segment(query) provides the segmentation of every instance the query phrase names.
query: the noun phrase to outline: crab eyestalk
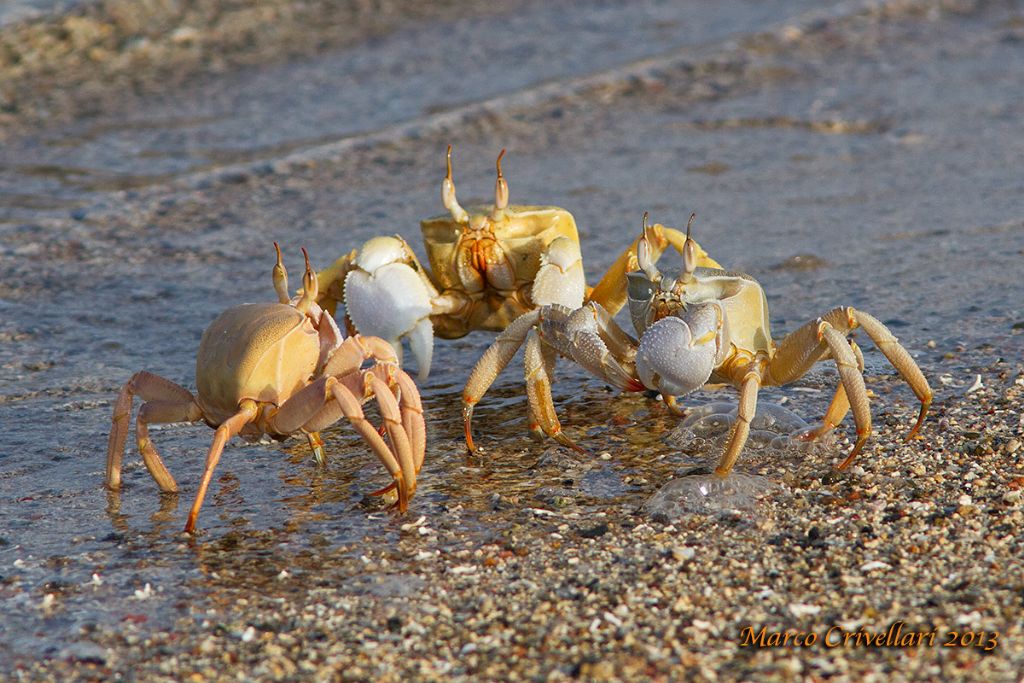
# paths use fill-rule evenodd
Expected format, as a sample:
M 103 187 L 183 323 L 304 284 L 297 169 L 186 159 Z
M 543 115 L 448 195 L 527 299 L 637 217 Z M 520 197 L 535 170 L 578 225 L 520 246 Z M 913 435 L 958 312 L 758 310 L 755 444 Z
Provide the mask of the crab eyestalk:
M 497 220 L 503 217 L 509 201 L 509 190 L 508 185 L 502 173 L 501 166 L 501 161 L 506 151 L 502 149 L 497 158 L 496 163 L 496 169 L 497 173 L 495 189 L 495 201 L 494 208 L 492 212 L 492 219 Z
M 303 292 L 301 297 L 295 305 L 295 308 L 302 313 L 307 313 L 312 305 L 316 300 L 318 293 L 318 282 L 315 271 L 312 268 L 309 259 L 307 250 L 303 246 L 302 251 L 305 261 L 305 271 L 303 277 Z
M 442 198 L 444 206 L 450 213 L 455 221 L 460 224 L 464 224 L 468 222 L 469 218 L 468 214 L 457 201 L 455 187 L 452 177 L 452 168 L 451 163 L 452 145 L 449 144 L 447 149 L 446 164 L 446 175 L 442 183 Z
M 643 216 L 642 234 L 637 246 L 637 260 L 640 270 L 642 270 L 651 282 L 656 282 L 660 277 L 660 273 L 654 264 L 652 257 L 652 247 L 647 238 L 649 213 L 645 212 Z
M 695 211 L 690 217 L 687 225 L 686 238 L 682 254 L 684 273 L 682 278 L 684 282 L 689 282 L 693 280 L 693 274 L 697 266 L 697 257 L 695 244 L 691 237 L 691 229 L 696 217 Z
M 280 303 L 284 304 L 288 304 L 290 300 L 288 292 L 288 278 L 287 271 L 283 263 L 281 250 L 279 244 L 275 240 L 274 247 L 276 252 L 277 260 L 272 273 L 273 281 Z

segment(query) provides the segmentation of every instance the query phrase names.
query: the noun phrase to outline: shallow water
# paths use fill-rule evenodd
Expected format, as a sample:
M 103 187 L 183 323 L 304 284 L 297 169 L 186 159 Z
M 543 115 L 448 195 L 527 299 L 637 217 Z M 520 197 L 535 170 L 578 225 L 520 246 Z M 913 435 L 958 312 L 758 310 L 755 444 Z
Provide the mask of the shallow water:
M 668 436 L 679 424 L 661 405 L 640 396 L 618 396 L 563 361 L 554 394 L 563 425 L 593 456 L 578 455 L 528 438 L 519 361 L 507 370 L 476 411 L 475 427 L 483 455 L 466 455 L 458 409 L 460 385 L 493 336 L 480 333 L 436 345 L 433 375 L 423 388 L 430 439 L 427 459 L 409 515 L 392 515 L 365 494 L 384 484 L 383 471 L 348 427 L 327 432 L 328 467 L 318 469 L 303 443 L 230 444 L 213 481 L 194 540 L 180 534 L 212 432 L 201 425 L 154 428 L 153 437 L 184 492 L 162 497 L 132 449 L 126 454 L 123 491 L 111 495 L 100 486 L 112 401 L 121 383 L 142 367 L 191 387 L 193 354 L 204 326 L 228 304 L 271 297 L 272 240 L 282 241 L 294 277 L 300 244 L 311 246 L 318 267 L 377 233 L 403 232 L 416 247 L 416 219 L 438 212 L 444 141 L 456 142 L 456 177 L 463 203 L 491 192 L 494 153 L 507 146 L 504 168 L 514 200 L 569 207 L 579 221 L 589 280 L 593 282 L 637 230 L 642 210 L 671 225 L 697 210 L 696 238 L 722 263 L 751 273 L 766 286 L 777 337 L 841 303 L 865 308 L 887 323 L 917 358 L 942 402 L 965 392 L 996 356 L 1021 359 L 1024 282 L 1019 276 L 1024 239 L 1019 161 L 1024 155 L 1024 74 L 1020 69 L 1020 14 L 1014 8 L 841 23 L 779 51 L 753 34 L 817 3 L 651 3 L 647 15 L 619 2 L 559 9 L 525 7 L 521 14 L 423 26 L 313 60 L 226 75 L 115 113 L 5 142 L 0 173 L 0 423 L 0 595 L 9 609 L 0 626 L 0 663 L 47 655 L 80 659 L 104 656 L 90 650 L 89 632 L 106 623 L 143 633 L 231 597 L 224 585 L 276 586 L 358 558 L 367 545 L 397 548 L 389 574 L 409 575 L 408 557 L 438 549 L 421 527 L 457 526 L 474 545 L 503 533 L 530 544 L 530 519 L 557 511 L 634 513 L 667 481 L 703 461 Z M 642 57 L 679 51 L 691 68 L 670 67 L 606 97 L 586 90 L 556 103 L 542 99 L 451 126 L 433 123 L 446 108 L 616 68 Z M 880 355 L 862 338 L 875 418 L 910 425 L 917 403 Z M 807 423 L 822 416 L 836 378 L 824 363 L 792 388 L 764 391 L 761 404 L 784 404 Z M 352 594 L 416 590 L 416 580 L 350 575 Z M 184 175 L 252 159 L 255 169 L 225 182 Z M 811 456 L 827 471 L 850 446 L 843 440 Z M 422 134 L 373 138 L 377 130 L 411 120 Z M 371 142 L 334 154 L 329 143 L 364 136 Z M 736 400 L 725 390 L 697 395 L 694 402 Z M 502 69 L 487 60 L 492 49 L 520 65 Z M 436 49 L 441 36 L 458 36 L 459 51 Z M 274 165 L 286 154 L 307 156 L 309 164 Z

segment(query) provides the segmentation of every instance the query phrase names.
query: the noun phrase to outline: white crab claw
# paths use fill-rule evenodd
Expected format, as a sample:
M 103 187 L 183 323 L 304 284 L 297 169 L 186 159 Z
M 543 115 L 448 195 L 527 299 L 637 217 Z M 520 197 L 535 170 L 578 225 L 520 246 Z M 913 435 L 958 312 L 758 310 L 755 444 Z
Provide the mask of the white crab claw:
M 576 309 L 582 306 L 585 294 L 585 282 L 581 254 L 578 243 L 567 237 L 561 236 L 554 239 L 541 255 L 541 265 L 535 277 L 531 292 L 531 296 L 535 305 L 559 304 L 571 309 Z
M 345 280 L 344 293 L 346 312 L 360 334 L 377 336 L 389 341 L 401 360 L 401 339 L 408 336 L 419 367 L 420 380 L 425 379 L 430 369 L 432 350 L 431 296 L 419 275 L 405 261 L 404 243 L 394 237 L 378 237 L 370 240 L 363 246 L 355 262 L 357 268 L 350 271 Z
M 714 368 L 723 360 L 725 352 L 722 346 L 724 319 L 720 306 L 716 303 L 692 305 L 677 316 L 668 316 L 649 326 L 641 338 L 636 357 L 636 367 L 638 375 L 645 386 L 670 396 L 683 396 L 703 386 L 708 380 Z
M 418 322 L 408 335 L 412 352 L 417 361 L 418 367 L 418 381 L 426 381 L 430 371 L 432 360 L 433 338 L 433 326 L 429 317 L 425 317 Z

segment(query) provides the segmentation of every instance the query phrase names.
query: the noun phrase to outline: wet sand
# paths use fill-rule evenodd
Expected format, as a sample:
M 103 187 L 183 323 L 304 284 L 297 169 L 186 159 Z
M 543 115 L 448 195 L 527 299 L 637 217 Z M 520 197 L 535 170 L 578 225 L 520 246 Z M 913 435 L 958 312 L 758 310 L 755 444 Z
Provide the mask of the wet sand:
M 0 418 L 6 435 L 0 454 L 0 598 L 0 670 L 13 679 L 124 678 L 544 679 L 1017 679 L 1024 665 L 1022 546 L 1024 338 L 1021 189 L 1024 14 L 1018 4 L 841 3 L 823 12 L 784 2 L 753 22 L 742 4 L 688 14 L 653 2 L 636 29 L 661 37 L 656 49 L 602 62 L 510 73 L 497 87 L 453 81 L 448 96 L 412 98 L 378 122 L 339 94 L 328 117 L 312 114 L 287 126 L 289 89 L 237 106 L 266 75 L 241 67 L 86 117 L 43 125 L 20 119 L 5 144 L 0 255 Z M 902 441 L 918 410 L 914 396 L 862 334 L 875 430 L 856 466 L 838 474 L 853 426 L 819 449 L 749 449 L 737 470 L 774 484 L 755 505 L 669 517 L 645 511 L 645 503 L 667 482 L 718 457 L 712 446 L 678 440 L 677 420 L 654 400 L 617 394 L 563 360 L 554 394 L 563 424 L 593 457 L 528 438 L 520 366 L 509 367 L 476 412 L 481 457 L 465 454 L 457 402 L 468 370 L 494 337 L 483 332 L 435 346 L 435 374 L 422 386 L 430 432 L 427 459 L 410 513 L 392 515 L 365 495 L 384 483 L 384 473 L 348 427 L 327 432 L 328 467 L 318 469 L 303 442 L 229 446 L 192 539 L 180 534 L 212 432 L 201 426 L 170 426 L 152 433 L 184 491 L 162 497 L 134 453 L 127 453 L 124 491 L 110 495 L 100 486 L 112 401 L 122 381 L 143 367 L 189 386 L 200 332 L 221 309 L 241 301 L 271 300 L 272 240 L 282 241 L 293 274 L 304 244 L 320 267 L 375 234 L 404 233 L 417 249 L 417 219 L 441 211 L 438 193 L 446 143 L 456 144 L 456 180 L 466 200 L 491 192 L 494 154 L 502 147 L 513 200 L 564 205 L 579 222 L 589 281 L 594 282 L 638 229 L 641 212 L 675 225 L 697 210 L 697 237 L 718 261 L 756 276 L 766 289 L 777 338 L 839 304 L 864 308 L 889 325 L 920 364 L 937 396 L 919 440 Z M 461 67 L 476 63 L 492 33 L 514 16 L 419 19 L 356 47 L 337 46 L 267 68 L 284 78 L 301 74 L 325 88 L 371 54 L 367 79 L 398 96 L 452 64 L 426 48 L 435 36 L 465 30 Z M 761 396 L 813 423 L 826 409 L 837 375 L 823 363 L 803 380 Z M 589 26 L 577 41 L 612 52 L 630 37 L 614 32 L 625 6 L 606 3 L 565 12 L 563 26 Z M 422 71 L 378 70 L 401 44 L 418 46 Z M 510 54 L 545 62 L 548 34 L 539 29 Z M 545 27 L 546 8 L 524 3 L 515 17 Z M 734 391 L 695 394 L 689 404 L 736 400 Z M 771 646 L 773 633 L 804 634 L 802 643 Z

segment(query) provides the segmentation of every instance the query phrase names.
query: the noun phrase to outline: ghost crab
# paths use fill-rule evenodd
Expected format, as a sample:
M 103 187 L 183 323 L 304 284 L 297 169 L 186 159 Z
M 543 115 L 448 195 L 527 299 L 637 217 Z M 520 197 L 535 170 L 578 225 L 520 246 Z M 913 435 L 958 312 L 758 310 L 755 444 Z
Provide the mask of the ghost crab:
M 280 440 L 297 433 L 305 434 L 319 462 L 323 462 L 322 444 L 318 432 L 346 416 L 391 474 L 397 491 L 397 507 L 404 512 L 416 488 L 416 477 L 424 458 L 425 428 L 419 394 L 411 378 L 399 368 L 392 347 L 381 338 L 353 336 L 343 339 L 332 317 L 316 305 L 317 280 L 305 251 L 304 295 L 291 301 L 288 296 L 287 274 L 276 242 L 277 261 L 272 274 L 280 303 L 244 304 L 223 311 L 202 335 L 196 362 L 196 396 L 176 383 L 142 370 L 125 383 L 115 405 L 107 453 L 106 486 L 113 491 L 121 487 L 121 463 L 135 394 L 144 400 L 136 418 L 136 441 L 146 467 L 163 492 L 177 492 L 177 485 L 148 437 L 148 424 L 203 421 L 216 430 L 199 487 L 184 530 L 192 533 L 209 484 L 224 447 L 234 435 L 256 439 L 264 433 Z M 361 404 L 375 396 L 391 443 L 390 447 L 364 416 Z M 374 362 L 371 368 L 361 369 L 366 360 Z
M 748 275 L 700 266 L 690 232 L 695 215 L 690 215 L 681 271 L 671 275 L 660 273 L 651 257 L 646 213 L 637 255 L 638 269 L 627 274 L 629 312 L 640 341 L 623 331 L 596 301 L 574 310 L 553 304 L 528 312 L 508 326 L 475 366 L 463 394 L 465 435 L 469 449 L 473 450 L 471 423 L 473 408 L 522 344 L 526 344 L 528 403 L 544 432 L 567 446 L 578 448 L 562 431 L 551 398 L 550 379 L 556 353 L 572 359 L 596 376 L 624 391 L 657 390 L 673 412 L 681 413 L 675 399 L 708 384 L 730 384 L 740 391 L 738 414 L 714 474 L 727 477 L 747 441 L 760 387 L 785 385 L 804 375 L 816 362 L 830 358 L 836 362 L 841 381 L 820 426 L 801 437 L 814 440 L 837 427 L 852 407 L 857 437 L 854 446 L 838 469 L 846 469 L 860 452 L 871 432 L 871 415 L 863 376 L 864 362 L 859 347 L 847 335 L 858 327 L 864 330 L 922 402 L 917 421 L 906 437 L 908 441 L 918 433 L 933 397 L 929 384 L 908 352 L 877 318 L 851 307 L 838 307 L 792 332 L 776 344 L 771 337 L 766 297 L 760 285 Z
M 407 337 L 419 367 L 420 381 L 429 375 L 434 335 L 447 339 L 459 338 L 474 330 L 501 331 L 523 314 L 546 305 L 559 305 L 572 309 L 579 308 L 588 297 L 614 312 L 625 304 L 625 272 L 635 265 L 636 242 L 626 249 L 594 289 L 586 287 L 575 219 L 566 209 L 550 206 L 509 205 L 509 188 L 500 166 L 505 150 L 497 156 L 494 205 L 462 207 L 456 197 L 449 144 L 446 159 L 446 175 L 442 182 L 442 201 L 448 213 L 421 221 L 421 229 L 431 269 L 424 269 L 405 240 L 396 235 L 371 238 L 360 250 L 351 252 L 320 273 L 318 303 L 333 314 L 339 302 L 345 306 L 348 329 L 388 339 L 401 359 L 401 340 Z M 648 241 L 651 258 L 656 259 L 669 244 L 681 251 L 685 240 L 680 232 L 658 225 L 651 227 Z M 718 267 L 694 242 L 703 265 Z

